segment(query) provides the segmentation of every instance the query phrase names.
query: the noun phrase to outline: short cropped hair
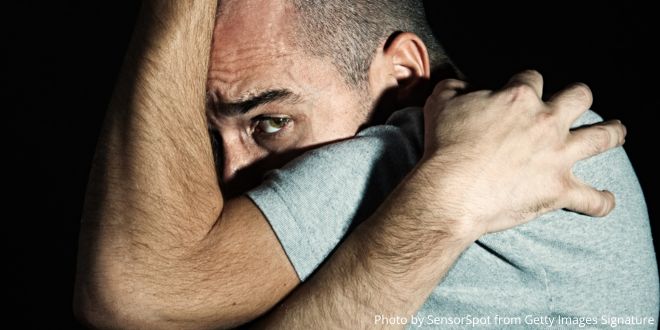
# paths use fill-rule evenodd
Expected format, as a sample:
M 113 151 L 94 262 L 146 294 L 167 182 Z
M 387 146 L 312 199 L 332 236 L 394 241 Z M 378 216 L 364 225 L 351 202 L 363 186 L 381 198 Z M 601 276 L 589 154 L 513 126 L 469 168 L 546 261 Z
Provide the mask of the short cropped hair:
M 422 0 L 290 0 L 297 11 L 297 41 L 302 48 L 311 55 L 329 58 L 348 82 L 355 85 L 365 85 L 368 81 L 368 72 L 378 46 L 396 32 L 412 32 L 420 37 L 428 49 L 432 71 L 452 72 L 455 77 L 458 72 L 434 35 L 428 23 Z

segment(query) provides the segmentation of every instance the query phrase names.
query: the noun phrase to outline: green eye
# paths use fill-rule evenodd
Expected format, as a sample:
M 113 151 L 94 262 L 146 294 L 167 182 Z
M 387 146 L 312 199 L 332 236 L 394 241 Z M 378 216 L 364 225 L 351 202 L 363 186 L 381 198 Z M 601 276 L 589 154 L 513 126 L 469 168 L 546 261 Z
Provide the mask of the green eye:
M 257 129 L 260 131 L 267 134 L 272 134 L 277 132 L 284 128 L 292 119 L 288 117 L 264 117 L 259 119 L 258 118 Z

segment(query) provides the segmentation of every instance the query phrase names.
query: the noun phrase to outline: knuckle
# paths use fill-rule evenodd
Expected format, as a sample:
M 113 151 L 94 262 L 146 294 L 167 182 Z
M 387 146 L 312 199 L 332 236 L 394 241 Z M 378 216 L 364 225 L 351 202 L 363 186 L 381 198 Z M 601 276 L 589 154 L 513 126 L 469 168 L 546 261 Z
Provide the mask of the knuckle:
M 437 94 L 441 92 L 445 89 L 446 89 L 448 84 L 448 80 L 442 80 L 435 85 L 433 92 L 433 94 Z
M 587 202 L 587 210 L 594 215 L 599 216 L 603 214 L 605 212 L 606 208 L 606 204 L 602 197 L 598 196 L 597 197 L 588 199 Z
M 625 137 L 627 134 L 627 129 L 625 125 L 619 121 L 620 129 L 621 129 L 622 137 Z
M 521 73 L 528 76 L 533 76 L 537 78 L 542 78 L 542 75 L 536 70 L 532 69 L 528 69 L 521 72 Z
M 616 199 L 613 193 L 607 191 L 608 199 L 608 209 L 607 211 L 608 213 L 612 211 L 616 206 Z
M 606 208 L 606 204 L 603 199 L 599 194 L 595 194 L 591 189 L 584 187 L 579 189 L 577 193 L 580 197 L 576 197 L 579 202 L 578 206 L 576 211 L 580 212 L 586 215 L 595 216 L 599 216 L 603 213 Z
M 446 87 L 447 81 L 445 80 L 441 80 L 443 81 L 438 82 L 435 86 L 432 93 L 433 96 L 437 95 L 443 91 Z
M 495 92 L 492 90 L 480 90 L 476 91 L 473 91 L 465 94 L 463 95 L 468 95 L 476 99 L 486 99 L 491 97 L 497 94 L 497 92 Z
M 553 192 L 553 195 L 563 202 L 566 203 L 573 199 L 577 188 L 574 177 L 571 171 L 566 171 L 559 175 L 558 178 L 551 183 L 547 185 L 548 190 Z
M 602 126 L 597 125 L 589 128 L 588 134 L 585 134 L 582 139 L 585 146 L 585 154 L 589 155 L 593 155 L 598 154 L 608 149 L 610 145 L 611 137 L 610 133 L 608 129 Z
M 612 139 L 616 139 L 618 145 L 623 144 L 626 134 L 627 136 L 627 131 L 625 126 L 618 120 L 614 120 L 611 125 L 613 128 L 613 135 Z
M 593 100 L 593 95 L 591 89 L 586 84 L 582 83 L 575 83 L 570 87 L 577 95 L 581 95 L 581 99 L 582 97 L 587 103 L 591 104 Z
M 558 118 L 556 114 L 552 112 L 548 111 L 542 111 L 535 114 L 536 125 L 540 127 L 545 131 L 541 133 L 546 134 L 556 131 L 554 129 L 557 125 Z
M 571 193 L 574 188 L 574 185 L 572 180 L 568 177 L 562 177 L 562 179 L 558 180 L 557 184 L 558 184 L 556 188 L 558 192 L 558 196 L 570 196 Z
M 599 193 L 598 196 L 596 209 L 594 210 L 597 215 L 600 216 L 606 216 L 613 208 L 614 204 L 610 194 L 606 192 L 607 193 Z
M 612 135 L 609 129 L 604 126 L 598 125 L 593 127 L 594 129 L 594 135 L 593 142 L 597 149 L 598 150 L 605 150 L 611 145 Z
M 590 214 L 592 215 L 597 214 L 597 209 L 596 211 L 597 206 L 596 206 L 594 201 L 590 198 L 585 198 L 583 202 L 583 209 L 582 211 L 586 214 Z
M 525 83 L 517 82 L 509 87 L 504 91 L 506 95 L 510 102 L 518 102 L 531 99 L 536 99 L 536 95 L 535 92 L 531 86 Z
M 474 95 L 481 97 L 487 97 L 497 93 L 498 92 L 490 89 L 482 89 L 481 90 L 469 91 L 471 92 L 465 94 L 469 94 Z
M 438 94 L 448 89 L 450 89 L 461 86 L 464 84 L 462 81 L 456 79 L 448 78 L 450 79 L 445 79 L 437 83 L 433 91 L 434 94 Z

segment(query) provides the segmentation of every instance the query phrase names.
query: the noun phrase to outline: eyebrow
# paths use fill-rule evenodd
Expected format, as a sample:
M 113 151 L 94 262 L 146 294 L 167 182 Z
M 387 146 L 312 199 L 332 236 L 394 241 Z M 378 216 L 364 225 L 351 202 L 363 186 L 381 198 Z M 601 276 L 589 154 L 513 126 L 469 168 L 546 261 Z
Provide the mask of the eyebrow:
M 214 111 L 228 115 L 242 115 L 247 113 L 259 106 L 274 102 L 279 102 L 287 100 L 296 100 L 298 96 L 290 90 L 286 89 L 273 89 L 264 91 L 255 95 L 249 96 L 239 101 L 233 102 L 210 102 Z

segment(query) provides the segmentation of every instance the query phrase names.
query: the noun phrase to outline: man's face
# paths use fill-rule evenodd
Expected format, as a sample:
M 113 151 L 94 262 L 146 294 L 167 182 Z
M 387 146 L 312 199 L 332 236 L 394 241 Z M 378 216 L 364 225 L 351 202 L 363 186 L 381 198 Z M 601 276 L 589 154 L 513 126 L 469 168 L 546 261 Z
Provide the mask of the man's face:
M 243 0 L 223 4 L 222 13 L 215 27 L 208 78 L 208 87 L 210 99 L 210 120 L 221 136 L 224 161 L 223 181 L 244 180 L 240 173 L 250 166 L 265 169 L 280 165 L 289 158 L 287 152 L 353 136 L 369 116 L 370 97 L 355 87 L 348 84 L 329 60 L 309 56 L 292 41 L 295 15 L 289 7 L 277 1 L 253 1 Z M 252 180 L 257 174 L 251 173 Z

